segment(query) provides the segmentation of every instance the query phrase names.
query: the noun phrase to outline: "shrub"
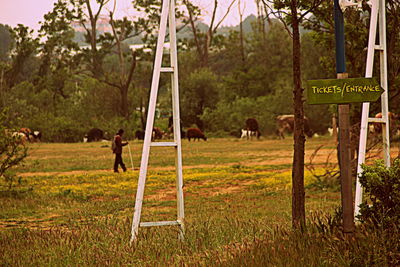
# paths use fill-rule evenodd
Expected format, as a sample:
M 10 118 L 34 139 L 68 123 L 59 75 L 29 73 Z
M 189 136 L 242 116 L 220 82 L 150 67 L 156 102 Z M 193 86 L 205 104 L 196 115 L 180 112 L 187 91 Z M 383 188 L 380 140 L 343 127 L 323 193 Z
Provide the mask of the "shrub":
M 15 174 L 10 170 L 15 166 L 19 164 L 24 160 L 27 155 L 27 150 L 28 150 L 20 136 L 15 136 L 11 133 L 15 132 L 9 128 L 7 129 L 5 125 L 6 119 L 5 112 L 1 112 L 0 115 L 0 178 L 4 179 L 9 189 L 11 189 L 16 178 Z
M 360 214 L 359 219 L 364 222 L 372 221 L 376 225 L 383 228 L 391 227 L 400 224 L 400 160 L 396 159 L 392 167 L 387 168 L 382 161 L 378 161 L 372 166 L 363 165 L 363 172 L 360 177 L 360 182 L 369 198 L 367 202 L 362 203 L 360 207 Z

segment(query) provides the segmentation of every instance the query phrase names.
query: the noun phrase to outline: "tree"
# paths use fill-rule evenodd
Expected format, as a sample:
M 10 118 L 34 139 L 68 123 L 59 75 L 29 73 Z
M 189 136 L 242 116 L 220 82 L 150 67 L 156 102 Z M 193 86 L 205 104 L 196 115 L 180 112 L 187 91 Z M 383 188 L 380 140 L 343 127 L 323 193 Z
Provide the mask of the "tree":
M 36 82 L 38 92 L 43 88 L 50 89 L 53 94 L 53 100 L 55 106 L 58 97 L 65 99 L 69 97 L 69 92 L 64 91 L 67 80 L 72 79 L 79 70 L 76 66 L 79 65 L 79 58 L 75 55 L 79 50 L 79 46 L 74 40 L 74 31 L 71 26 L 76 16 L 73 11 L 69 10 L 67 0 L 59 0 L 54 5 L 53 10 L 44 15 L 44 21 L 40 22 L 41 26 L 39 30 L 39 37 L 44 40 L 40 45 L 39 51 L 41 55 L 40 58 L 40 65 Z
M 12 37 L 15 41 L 14 48 L 13 46 L 14 52 L 11 57 L 11 62 L 10 67 L 5 74 L 5 79 L 6 79 L 8 88 L 12 88 L 15 84 L 21 81 L 26 79 L 26 77 L 32 76 L 33 71 L 29 68 L 34 60 L 34 56 L 36 55 L 39 44 L 39 39 L 34 37 L 33 36 L 33 30 L 30 29 L 19 23 L 18 26 L 14 28 L 11 33 Z
M 0 105 L 4 104 L 4 93 L 3 91 L 5 88 L 4 82 L 5 78 L 5 74 L 8 69 L 9 69 L 10 65 L 9 66 L 11 48 L 13 44 L 13 40 L 11 34 L 11 29 L 9 26 L 0 24 L 0 97 L 3 101 Z
M 130 114 L 128 101 L 129 89 L 133 88 L 134 74 L 137 64 L 137 57 L 146 58 L 142 51 L 131 51 L 124 42 L 129 39 L 137 37 L 141 37 L 144 44 L 150 47 L 154 46 L 155 42 L 154 33 L 159 24 L 161 2 L 158 0 L 135 0 L 132 3 L 137 12 L 146 14 L 146 18 L 140 17 L 133 21 L 130 20 L 125 17 L 119 20 L 114 19 L 114 11 L 109 12 L 108 20 L 111 28 L 111 32 L 99 33 L 96 27 L 102 10 L 109 0 L 96 0 L 98 10 L 94 12 L 89 0 L 72 1 L 78 13 L 78 18 L 82 27 L 84 27 L 86 32 L 85 36 L 87 41 L 90 45 L 90 49 L 82 49 L 81 54 L 93 77 L 106 84 L 115 88 L 120 92 L 119 115 L 128 118 Z M 105 58 L 111 54 L 116 54 L 118 61 L 112 68 L 105 70 Z M 177 16 L 179 17 L 181 13 L 177 8 Z
M 193 35 L 194 45 L 196 49 L 201 68 L 202 67 L 209 67 L 209 57 L 210 49 L 213 43 L 217 30 L 228 15 L 236 0 L 230 0 L 230 3 L 223 17 L 218 21 L 216 21 L 216 16 L 219 5 L 219 0 L 214 0 L 214 5 L 211 18 L 211 21 L 207 31 L 203 34 L 196 26 L 196 22 L 198 18 L 201 13 L 200 9 L 192 4 L 190 0 L 183 0 L 183 4 L 186 6 L 188 14 L 188 20 L 191 26 L 192 33 Z
M 120 114 L 126 118 L 128 118 L 129 114 L 128 105 L 128 91 L 132 81 L 134 72 L 136 67 L 136 52 L 134 51 L 131 52 L 131 56 L 128 60 L 127 54 L 123 49 L 123 41 L 127 39 L 130 34 L 133 30 L 132 24 L 128 21 L 126 17 L 121 20 L 114 21 L 113 14 L 114 13 L 110 12 L 110 22 L 112 29 L 113 37 L 112 35 L 112 40 L 115 41 L 116 47 L 116 52 L 118 55 L 118 63 L 119 70 L 118 79 L 114 79 L 117 81 L 112 81 L 108 75 L 105 75 L 104 82 L 110 85 L 115 87 L 119 90 L 121 98 L 121 107 Z M 130 65 L 131 66 L 126 66 L 126 61 L 131 61 Z M 128 72 L 126 69 L 128 68 Z
M 202 131 L 204 128 L 204 124 L 201 118 L 203 114 L 205 108 L 214 108 L 218 100 L 218 84 L 216 75 L 212 73 L 209 69 L 199 69 L 194 72 L 190 74 L 188 78 L 182 81 L 182 87 L 183 89 L 181 105 L 182 107 L 182 120 L 189 126 L 192 124 L 196 124 Z
M 0 178 L 6 179 L 5 180 L 8 185 L 8 189 L 11 189 L 14 181 L 14 177 L 10 171 L 14 167 L 20 164 L 24 160 L 27 155 L 28 148 L 24 144 L 24 142 L 19 135 L 13 135 L 11 130 L 10 124 L 6 125 L 6 121 L 7 121 L 4 110 L 0 114 Z
M 10 33 L 11 29 L 10 27 L 6 25 L 0 24 L 0 61 L 5 61 L 9 60 L 9 56 L 10 50 L 12 46 L 13 40 Z
M 102 11 L 105 6 L 110 0 L 96 0 L 97 10 L 93 9 L 92 5 L 90 0 L 80 0 L 76 1 L 72 0 L 69 0 L 74 10 L 77 14 L 77 19 L 79 20 L 80 24 L 85 30 L 85 41 L 90 45 L 90 49 L 84 49 L 83 52 L 84 57 L 88 62 L 87 66 L 90 71 L 94 77 L 98 78 L 102 76 L 103 74 L 102 62 L 104 57 L 108 51 L 104 49 L 100 50 L 98 48 L 98 44 L 100 40 L 98 37 L 98 33 L 97 24 L 100 17 Z
M 306 15 L 319 6 L 322 0 L 262 0 L 264 4 L 270 8 L 271 12 L 275 15 L 286 25 L 286 29 L 292 38 L 292 45 L 293 49 L 292 53 L 293 69 L 293 107 L 295 120 L 294 133 L 294 151 L 292 173 L 292 223 L 294 228 L 302 228 L 305 224 L 305 202 L 304 179 L 304 165 L 305 145 L 304 124 L 303 89 L 302 85 L 301 64 L 300 26 Z

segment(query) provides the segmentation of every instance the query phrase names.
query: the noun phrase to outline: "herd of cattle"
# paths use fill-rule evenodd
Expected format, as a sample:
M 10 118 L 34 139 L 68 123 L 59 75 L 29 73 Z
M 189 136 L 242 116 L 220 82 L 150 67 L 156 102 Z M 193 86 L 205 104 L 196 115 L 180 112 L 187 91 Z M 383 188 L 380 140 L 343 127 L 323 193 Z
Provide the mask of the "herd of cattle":
M 281 115 L 276 118 L 277 126 L 276 132 L 279 138 L 284 139 L 284 132 L 292 133 L 294 129 L 294 115 Z M 240 139 L 251 139 L 254 137 L 258 139 L 260 138 L 261 134 L 258 122 L 255 118 L 250 118 L 245 121 L 245 127 L 241 131 Z M 164 131 L 157 127 L 153 128 L 151 139 L 154 140 L 167 139 L 172 138 L 173 130 L 173 125 L 172 118 L 169 118 L 168 131 Z M 208 139 L 203 132 L 198 128 L 190 128 L 185 131 L 181 130 L 181 137 L 186 138 L 190 141 L 200 140 L 201 139 L 205 141 Z M 104 133 L 101 129 L 93 128 L 86 134 L 84 138 L 84 142 L 92 142 L 97 141 L 106 140 Z M 144 140 L 145 134 L 144 130 L 137 130 L 134 135 L 135 139 Z M 309 119 L 305 118 L 305 132 L 310 138 L 313 134 L 313 133 L 309 126 L 308 120 Z
M 293 133 L 294 129 L 294 115 L 280 115 L 276 117 L 276 128 L 275 132 L 279 139 L 285 139 L 284 133 Z M 261 134 L 258 122 L 255 118 L 250 118 L 245 121 L 245 125 L 237 136 L 241 139 L 246 139 L 259 138 Z M 42 133 L 38 131 L 33 131 L 28 128 L 22 128 L 16 132 L 12 132 L 12 136 L 16 138 L 21 142 L 40 142 L 42 137 Z M 91 128 L 85 136 L 83 141 L 88 142 L 105 141 L 110 139 L 105 136 L 105 134 L 103 130 L 96 128 Z M 172 138 L 173 132 L 173 127 L 172 118 L 169 119 L 168 131 L 162 131 L 159 127 L 154 127 L 152 133 L 152 140 Z M 185 131 L 181 130 L 181 137 L 190 140 L 207 140 L 207 138 L 201 130 L 197 128 L 190 128 Z M 388 114 L 391 131 L 391 136 L 400 135 L 400 116 L 390 112 Z M 373 134 L 379 134 L 382 130 L 382 123 L 376 122 L 369 123 L 369 132 Z M 304 117 L 304 132 L 310 138 L 315 135 L 314 131 L 311 129 L 309 121 L 307 117 Z M 135 132 L 135 139 L 142 140 L 144 139 L 145 133 L 142 129 Z M 382 118 L 382 114 L 378 113 L 374 118 Z M 331 136 L 333 132 L 333 128 L 329 128 L 328 131 Z
M 31 142 L 31 143 L 36 142 L 40 142 L 42 137 L 42 133 L 39 131 L 32 131 L 31 129 L 27 128 L 22 128 L 18 131 L 12 132 L 11 135 L 12 137 L 16 138 L 18 143 L 22 143 Z
M 292 113 L 287 115 L 280 115 L 276 117 L 276 128 L 275 132 L 279 139 L 283 139 L 285 138 L 284 134 L 287 133 L 291 134 L 294 130 L 294 116 Z M 250 139 L 253 137 L 259 138 L 261 135 L 259 129 L 257 120 L 253 118 L 248 118 L 245 123 L 245 127 L 241 131 L 240 139 Z M 390 136 L 392 137 L 396 135 L 400 136 L 400 115 L 397 115 L 389 111 L 388 115 L 390 128 Z M 311 128 L 309 120 L 307 117 L 304 117 L 304 132 L 306 136 L 310 138 L 314 136 L 319 136 Z M 372 134 L 380 134 L 382 131 L 382 123 L 378 122 L 371 122 L 369 125 L 369 132 Z M 379 119 L 382 118 L 382 113 L 377 113 L 374 117 Z M 333 135 L 333 128 L 328 128 L 329 135 Z M 359 124 L 358 127 L 353 127 L 358 129 L 358 133 L 355 133 L 357 136 L 359 132 Z

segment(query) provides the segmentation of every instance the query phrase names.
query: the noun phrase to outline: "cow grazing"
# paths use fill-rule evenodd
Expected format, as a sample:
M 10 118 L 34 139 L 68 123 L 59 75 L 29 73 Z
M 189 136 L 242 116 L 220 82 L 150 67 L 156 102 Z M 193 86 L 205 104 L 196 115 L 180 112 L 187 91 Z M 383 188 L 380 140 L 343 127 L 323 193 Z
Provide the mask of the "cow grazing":
M 334 130 L 334 128 L 330 127 L 328 129 L 329 136 L 333 136 Z M 336 134 L 337 134 L 339 129 L 338 128 L 337 126 L 336 128 Z
M 390 132 L 390 136 L 392 136 L 396 134 L 400 128 L 400 126 L 398 120 L 399 119 L 397 115 L 391 112 L 388 112 L 389 122 Z M 370 132 L 376 134 L 380 134 L 382 131 L 382 123 L 374 122 L 370 124 L 369 129 Z M 382 118 L 382 113 L 377 113 L 375 116 L 375 118 Z
M 152 133 L 152 140 L 162 139 L 164 135 L 164 133 L 160 128 L 156 127 L 154 127 Z
M 189 141 L 193 138 L 194 142 L 197 138 L 197 140 L 204 139 L 202 140 L 207 141 L 207 138 L 201 130 L 197 128 L 191 128 L 187 130 L 186 135 Z
M 84 138 L 84 142 L 93 142 L 100 141 L 104 139 L 104 133 L 101 129 L 95 128 L 91 128 L 85 136 Z
M 34 142 L 39 142 L 41 141 L 42 133 L 39 131 L 32 131 L 31 129 L 27 128 L 21 128 L 18 132 L 18 136 L 23 137 L 24 143 L 25 141 Z M 13 136 L 17 136 L 16 132 L 15 134 L 14 132 Z
M 173 116 L 170 116 L 168 122 L 168 131 L 170 134 L 173 134 Z M 185 131 L 182 130 L 182 124 L 183 124 L 182 120 L 180 120 L 181 134 L 181 138 L 185 138 L 186 134 Z M 171 136 L 173 135 L 169 135 Z
M 28 128 L 21 128 L 19 131 L 19 133 L 23 133 L 25 135 L 26 139 L 26 140 L 30 140 L 30 135 L 31 137 L 32 131 Z
M 30 136 L 30 141 L 33 142 L 40 142 L 42 137 L 42 133 L 39 131 L 33 131 Z
M 26 133 L 23 133 L 19 131 L 17 132 L 12 132 L 11 136 L 12 136 L 15 141 L 15 143 L 20 144 L 24 144 L 29 140 L 25 134 Z
M 253 137 L 254 136 L 258 137 L 260 136 L 256 134 L 259 133 L 255 131 L 251 131 L 246 129 L 241 129 L 241 137 L 239 138 L 243 139 L 245 138 L 249 139 Z
M 294 129 L 294 115 L 290 114 L 291 115 L 281 115 L 277 116 L 276 121 L 277 128 L 276 131 L 277 134 L 280 139 L 284 139 L 284 132 L 286 131 L 290 133 L 293 133 Z M 309 126 L 309 122 L 307 117 L 304 117 L 304 131 L 306 135 L 310 138 L 313 136 L 313 131 L 311 130 Z
M 135 133 L 135 138 L 139 140 L 144 140 L 145 135 L 145 131 L 141 130 L 136 130 Z
M 252 137 L 252 136 L 256 136 L 258 140 L 258 138 L 262 135 L 261 134 L 259 130 L 259 126 L 257 120 L 254 118 L 248 118 L 245 123 L 246 125 L 244 130 L 247 130 L 247 137 L 248 139 Z M 242 130 L 242 134 L 243 136 L 243 132 Z M 252 133 L 254 134 L 251 134 Z

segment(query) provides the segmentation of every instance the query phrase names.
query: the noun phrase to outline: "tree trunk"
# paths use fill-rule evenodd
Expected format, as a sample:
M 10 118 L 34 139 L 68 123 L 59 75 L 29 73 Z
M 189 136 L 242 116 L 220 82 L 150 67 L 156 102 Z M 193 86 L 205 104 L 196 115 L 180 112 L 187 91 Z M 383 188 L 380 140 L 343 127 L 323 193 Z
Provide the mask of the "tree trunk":
M 90 68 L 92 73 L 94 77 L 98 79 L 102 76 L 102 63 L 97 50 L 97 22 L 98 16 L 94 14 L 90 4 L 90 0 L 86 0 L 85 3 L 89 14 L 88 14 L 90 25 L 91 28 L 86 30 L 86 34 L 87 33 L 90 40 L 91 52 L 90 56 L 92 65 Z M 100 3 L 99 12 L 98 10 L 99 13 L 104 4 L 104 0 Z M 81 23 L 83 26 L 85 22 L 82 21 Z
M 127 119 L 129 118 L 128 101 L 128 88 L 124 86 L 120 88 L 121 100 L 121 107 L 120 113 L 121 111 L 121 116 L 125 117 Z
M 239 31 L 240 41 L 240 52 L 241 58 L 243 65 L 244 68 L 245 66 L 245 60 L 246 62 L 244 47 L 244 40 L 243 23 L 243 12 L 241 9 L 241 1 L 239 0 L 238 8 L 240 21 L 239 25 L 240 27 Z
M 304 163 L 305 147 L 304 124 L 303 95 L 303 90 L 301 80 L 301 52 L 300 43 L 299 20 L 297 12 L 297 0 L 292 0 L 291 3 L 292 23 L 293 33 L 293 77 L 294 87 L 293 91 L 294 103 L 294 116 L 295 120 L 294 127 L 294 151 L 292 173 L 292 224 L 294 228 L 303 228 L 305 225 L 305 202 L 304 179 Z

